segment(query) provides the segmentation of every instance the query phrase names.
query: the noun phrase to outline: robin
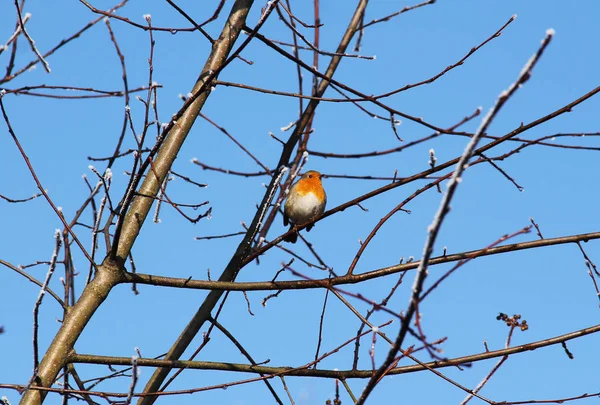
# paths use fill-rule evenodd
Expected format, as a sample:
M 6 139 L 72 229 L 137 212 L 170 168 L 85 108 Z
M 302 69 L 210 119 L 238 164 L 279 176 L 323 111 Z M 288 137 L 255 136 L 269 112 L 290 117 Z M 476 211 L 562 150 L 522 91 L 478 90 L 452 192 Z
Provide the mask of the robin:
M 284 240 L 291 243 L 296 243 L 298 235 L 295 226 L 302 225 L 312 220 L 323 213 L 325 209 L 327 198 L 321 182 L 322 175 L 316 171 L 307 171 L 301 177 L 291 188 L 284 206 L 284 213 L 283 222 L 285 227 L 290 223 L 290 230 L 294 230 L 294 232 L 285 237 Z M 310 231 L 314 224 L 311 224 L 306 227 L 306 232 Z

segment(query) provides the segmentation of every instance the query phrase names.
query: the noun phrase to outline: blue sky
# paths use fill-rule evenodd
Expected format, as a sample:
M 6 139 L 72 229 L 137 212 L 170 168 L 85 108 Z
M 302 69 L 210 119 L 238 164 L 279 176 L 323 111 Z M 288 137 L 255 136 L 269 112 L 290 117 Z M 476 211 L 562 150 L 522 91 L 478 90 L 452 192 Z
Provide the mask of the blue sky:
M 377 59 L 345 59 L 334 77 L 366 94 L 378 94 L 429 78 L 457 61 L 516 14 L 516 20 L 495 39 L 437 82 L 387 98 L 388 105 L 442 127 L 452 126 L 481 106 L 484 114 L 516 77 L 551 27 L 557 32 L 529 80 L 504 107 L 488 131 L 498 136 L 566 105 L 599 85 L 596 23 L 600 12 L 599 2 L 439 0 L 435 3 L 367 29 L 360 53 Z M 598 323 L 598 299 L 577 245 L 562 245 L 476 259 L 452 275 L 421 307 L 424 331 L 432 341 L 447 336 L 443 356 L 455 357 L 484 351 L 484 340 L 491 350 L 503 348 L 508 328 L 495 319 L 498 313 L 521 314 L 531 327 L 527 332 L 516 331 L 512 343 L 518 345 L 574 331 Z M 598 231 L 598 152 L 533 146 L 498 164 L 525 189 L 521 192 L 489 165 L 479 164 L 467 170 L 435 246 L 435 255 L 479 249 L 530 224 L 532 216 L 546 238 Z M 194 237 L 241 231 L 241 222 L 250 223 L 268 177 L 233 177 L 201 169 L 189 162 L 193 157 L 209 165 L 247 172 L 260 171 L 260 167 L 210 124 L 199 118 L 175 163 L 174 170 L 210 186 L 202 190 L 174 179 L 169 196 L 187 204 L 209 200 L 213 217 L 192 225 L 165 206 L 159 224 L 147 221 L 133 251 L 138 272 L 205 280 L 208 268 L 215 279 L 236 249 L 238 238 L 198 241 Z M 111 155 L 123 121 L 124 99 L 64 100 L 8 95 L 3 100 L 13 126 L 45 189 L 70 220 L 88 192 L 81 175 L 95 181 L 88 158 Z M 113 290 L 75 346 L 78 352 L 130 357 L 138 347 L 145 357 L 165 353 L 200 304 L 206 292 L 141 286 L 137 297 L 123 284 Z M 254 316 L 249 315 L 243 295 L 232 292 L 220 320 L 260 362 L 270 358 L 270 366 L 297 366 L 313 361 L 324 291 L 288 291 L 260 306 L 267 292 L 248 293 Z M 592 335 L 567 343 L 576 359 L 570 361 L 558 345 L 511 357 L 481 392 L 488 399 L 504 401 L 569 397 L 596 390 L 597 337 Z M 217 86 L 202 112 L 225 128 L 271 169 L 277 164 L 281 146 L 268 135 L 270 131 L 285 141 L 290 133 L 280 130 L 298 117 L 298 100 Z M 52 74 L 38 67 L 1 86 L 9 89 L 36 84 L 83 86 L 109 90 L 122 89 L 120 66 L 104 23 L 100 23 L 49 58 Z M 343 274 L 368 233 L 391 209 L 426 183 L 420 180 L 362 203 L 368 212 L 353 207 L 319 222 L 307 236 L 330 267 Z M 4 266 L 0 271 L 2 364 L 0 383 L 27 383 L 32 370 L 32 309 L 40 289 Z M 373 119 L 347 103 L 320 103 L 308 149 L 321 152 L 354 153 L 386 149 L 400 145 L 386 121 Z M 195 33 L 155 33 L 154 80 L 162 85 L 158 98 L 160 118 L 165 121 L 182 106 L 179 95 L 189 92 L 209 52 L 209 43 Z M 442 196 L 432 189 L 407 205 L 411 213 L 398 213 L 383 226 L 355 269 L 364 272 L 421 256 L 427 230 Z M 1 259 L 17 265 L 50 258 L 59 221 L 46 202 L 39 199 L 20 205 L 0 201 L 2 232 Z M 306 167 L 330 175 L 407 176 L 428 169 L 429 149 L 434 148 L 439 164 L 459 156 L 468 139 L 446 136 L 386 157 L 346 160 L 309 156 Z M 234 61 L 219 79 L 283 91 L 297 92 L 296 67 L 256 41 L 241 54 L 254 64 Z M 26 26 L 42 53 L 95 17 L 82 3 L 29 1 L 23 11 L 33 14 Z M 466 393 L 427 372 L 385 378 L 370 397 L 370 403 L 460 403 Z M 38 191 L 3 123 L 0 135 L 0 195 L 24 199 Z M 130 87 L 147 85 L 149 34 L 116 20 L 111 24 L 125 56 Z M 560 133 L 597 132 L 600 101 L 596 96 L 563 115 L 522 135 L 527 140 Z M 208 402 L 247 404 L 274 402 L 263 383 L 257 383 L 160 400 L 164 404 Z M 346 307 L 330 295 L 327 306 L 322 351 L 329 351 L 356 334 L 360 322 Z M 321 47 L 333 52 L 357 2 L 321 2 Z M 143 14 L 151 14 L 153 25 L 187 27 L 188 23 L 164 2 L 137 2 L 124 6 L 118 13 L 143 25 Z M 334 395 L 334 381 L 288 377 L 287 384 L 297 404 L 323 403 Z M 333 208 L 387 182 L 327 178 L 328 208 Z M 238 277 L 243 281 L 270 280 L 289 255 L 273 249 L 259 263 L 247 266 Z M 187 389 L 249 377 L 216 372 L 188 371 L 175 380 L 170 389 Z M 63 311 L 47 295 L 40 314 L 40 346 L 43 353 L 57 329 Z M 247 363 L 234 346 L 217 332 L 198 359 Z M 464 369 L 444 369 L 444 374 L 473 389 L 498 360 L 489 360 Z M 398 279 L 396 275 L 345 288 L 380 301 Z M 415 2 L 371 0 L 367 10 L 367 21 L 387 15 Z M 11 2 L 0 3 L 0 44 L 12 34 L 15 12 Z M 199 21 L 206 19 L 217 2 L 182 1 L 177 4 Z M 127 183 L 130 158 L 115 165 L 112 195 L 117 201 Z M 430 130 L 404 119 L 398 130 L 405 143 L 432 134 Z M 274 14 L 261 31 L 270 38 L 291 41 L 291 35 Z M 388 306 L 395 311 L 405 310 L 413 275 L 411 271 Z M 352 346 L 321 362 L 321 368 L 351 368 Z M 75 249 L 79 295 L 88 268 L 82 255 Z M 294 12 L 305 21 L 313 18 L 310 2 L 293 2 Z M 138 131 L 143 123 L 143 105 L 132 97 L 131 112 Z M 105 366 L 77 366 L 85 379 L 107 373 Z M 126 377 L 97 387 L 109 391 L 126 391 L 130 381 Z M 599 146 L 597 137 L 554 140 L 569 145 Z M 370 335 L 362 341 L 360 368 L 369 369 Z M 16 68 L 35 58 L 22 38 Z M 295 262 L 294 269 L 312 278 L 326 277 L 324 272 Z M 453 264 L 431 267 L 428 286 Z M 592 260 L 599 260 L 598 241 L 583 245 Z M 227 2 L 222 17 L 207 30 L 216 37 L 231 3 Z M 265 2 L 257 1 L 248 21 L 253 27 Z M 271 239 L 285 232 L 279 217 L 267 236 Z M 388 346 L 379 338 L 375 360 L 383 361 Z M 516 147 L 507 143 L 487 153 L 492 158 Z M 48 266 L 30 268 L 31 275 L 43 281 Z M 279 380 L 271 380 L 282 400 L 288 400 Z M 16 391 L 0 390 L 14 404 L 20 399 Z M 372 319 L 377 325 L 390 319 L 389 314 L 377 313 Z M 87 249 L 91 243 L 87 230 L 77 229 Z M 482 116 L 461 128 L 474 133 Z M 50 286 L 60 292 L 60 267 Z M 366 381 L 349 382 L 358 396 Z M 143 368 L 139 390 L 153 370 Z M 534 231 L 511 242 L 537 239 Z M 107 10 L 113 3 L 99 0 L 93 5 Z M 363 314 L 369 305 L 350 299 Z M 397 321 L 384 331 L 395 338 Z M 304 72 L 305 91 L 309 91 L 310 73 Z M 2 53 L 0 65 L 8 64 L 9 51 Z M 310 258 L 304 245 L 292 249 Z M 126 147 L 134 146 L 129 132 Z M 320 57 L 321 70 L 329 58 Z M 344 391 L 342 402 L 352 403 Z M 312 53 L 302 54 L 312 64 Z M 101 172 L 103 163 L 92 163 Z

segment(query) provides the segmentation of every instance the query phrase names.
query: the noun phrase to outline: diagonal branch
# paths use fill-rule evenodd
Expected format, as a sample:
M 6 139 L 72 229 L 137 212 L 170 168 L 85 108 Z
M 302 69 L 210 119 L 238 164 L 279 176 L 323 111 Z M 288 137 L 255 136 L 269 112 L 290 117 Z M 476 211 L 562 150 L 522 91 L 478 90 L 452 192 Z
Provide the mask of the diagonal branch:
M 262 201 L 244 238 L 239 245 L 220 277 L 218 281 L 227 282 L 233 282 L 244 262 L 250 253 L 252 242 L 262 224 L 264 216 L 277 189 L 280 180 L 287 169 L 287 165 L 294 149 L 319 104 L 319 100 L 311 100 L 298 121 L 293 132 L 284 147 L 270 183 L 268 186 Z M 166 356 L 167 361 L 179 359 L 203 325 L 210 317 L 211 313 L 224 292 L 216 290 L 210 292 L 181 334 Z M 367 2 L 366 0 L 361 0 L 358 5 L 345 33 L 337 49 L 335 54 L 344 54 L 359 24 Z M 163 368 L 158 368 L 150 379 L 145 388 L 144 392 L 156 392 L 168 374 L 169 369 Z M 325 73 L 326 78 L 332 77 L 341 61 L 341 56 L 334 56 L 331 61 Z M 330 83 L 327 79 L 320 80 L 315 96 L 319 97 L 324 94 Z M 140 405 L 150 405 L 156 400 L 155 395 L 142 398 L 139 402 Z M 258 37 L 257 28 L 251 32 Z M 272 8 L 278 2 L 269 2 Z
M 464 172 L 468 166 L 468 162 L 475 152 L 480 139 L 504 104 L 530 77 L 533 68 L 550 42 L 554 34 L 554 30 L 548 30 L 546 36 L 537 52 L 532 56 L 520 73 L 516 81 L 512 83 L 508 90 L 503 91 L 498 98 L 496 103 L 482 121 L 480 126 L 470 141 L 457 163 L 452 177 L 448 183 L 448 189 L 444 195 L 433 221 L 428 230 L 428 235 L 425 245 L 422 259 L 417 270 L 409 304 L 401 325 L 400 331 L 394 344 L 383 363 L 371 378 L 357 402 L 360 405 L 364 404 L 369 395 L 394 362 L 397 354 L 404 341 L 408 328 L 413 317 L 417 312 L 421 294 L 429 265 L 429 261 L 433 252 L 433 247 L 443 221 L 450 209 L 450 203 Z
M 37 381 L 33 385 L 37 387 L 51 387 L 58 374 L 67 362 L 67 356 L 90 319 L 109 294 L 113 287 L 119 283 L 123 275 L 123 264 L 130 252 L 154 200 L 145 195 L 155 196 L 177 155 L 200 110 L 208 97 L 210 91 L 204 91 L 196 97 L 194 101 L 185 106 L 185 110 L 174 124 L 153 163 L 152 175 L 147 175 L 139 191 L 139 195 L 133 202 L 123 222 L 121 238 L 118 238 L 117 255 L 118 261 L 109 256 L 98 269 L 96 276 L 86 287 L 77 302 L 68 313 L 40 364 Z M 213 78 L 212 72 L 217 72 L 227 63 L 227 58 L 245 23 L 246 17 L 252 4 L 252 0 L 238 0 L 233 6 L 219 39 L 214 44 L 210 55 L 195 86 L 194 91 L 202 89 L 206 81 Z M 29 388 L 22 397 L 21 404 L 41 404 L 48 392 Z

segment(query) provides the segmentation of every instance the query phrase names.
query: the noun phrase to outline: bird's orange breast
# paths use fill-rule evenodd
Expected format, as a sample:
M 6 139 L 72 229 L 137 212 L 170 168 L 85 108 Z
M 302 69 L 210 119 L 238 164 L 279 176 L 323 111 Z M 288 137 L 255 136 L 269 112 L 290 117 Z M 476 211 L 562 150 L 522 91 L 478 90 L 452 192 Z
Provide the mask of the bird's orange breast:
M 307 194 L 312 193 L 321 201 L 325 199 L 325 192 L 322 186 L 321 180 L 317 178 L 309 178 L 305 179 L 301 179 L 298 183 L 295 190 L 298 194 L 303 195 Z

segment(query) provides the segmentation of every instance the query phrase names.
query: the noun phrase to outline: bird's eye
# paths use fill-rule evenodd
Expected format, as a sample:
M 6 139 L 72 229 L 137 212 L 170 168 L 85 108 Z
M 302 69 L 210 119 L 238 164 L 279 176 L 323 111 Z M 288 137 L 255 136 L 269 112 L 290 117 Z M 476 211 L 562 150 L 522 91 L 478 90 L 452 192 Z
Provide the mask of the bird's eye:
M 311 174 L 310 173 L 308 177 L 311 178 L 314 176 Z

